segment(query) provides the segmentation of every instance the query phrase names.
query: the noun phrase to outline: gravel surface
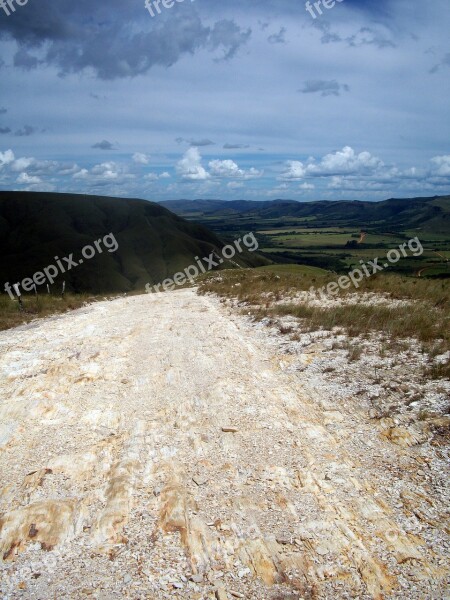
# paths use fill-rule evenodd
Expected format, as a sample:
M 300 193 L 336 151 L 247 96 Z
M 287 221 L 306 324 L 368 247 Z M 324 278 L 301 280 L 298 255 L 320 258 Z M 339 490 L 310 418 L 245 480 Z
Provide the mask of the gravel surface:
M 0 334 L 0 587 L 3 599 L 151 598 L 279 600 L 298 599 L 449 599 L 448 455 L 442 445 L 433 446 L 426 431 L 396 417 L 370 414 L 369 397 L 359 393 L 366 383 L 350 372 L 336 374 L 335 380 L 320 367 L 340 358 L 323 356 L 323 339 L 300 340 L 295 347 L 210 297 L 199 297 L 193 289 L 134 297 L 96 304 L 69 314 Z

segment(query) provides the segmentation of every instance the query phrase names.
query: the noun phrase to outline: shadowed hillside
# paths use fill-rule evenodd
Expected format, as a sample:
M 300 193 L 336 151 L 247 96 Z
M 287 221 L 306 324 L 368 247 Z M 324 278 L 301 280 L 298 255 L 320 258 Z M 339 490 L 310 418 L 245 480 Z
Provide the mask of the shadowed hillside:
M 384 232 L 388 230 L 399 231 L 410 229 L 450 234 L 450 196 L 403 199 L 391 199 L 379 202 L 355 201 L 328 201 L 300 202 L 289 200 L 259 201 L 237 201 L 197 200 L 193 201 L 179 200 L 161 202 L 163 206 L 184 217 L 214 224 L 216 231 L 231 217 L 237 222 L 236 216 L 241 220 L 256 219 L 260 221 L 279 219 L 288 222 L 283 224 L 297 224 L 304 219 L 304 226 L 312 228 L 336 226 L 356 226 Z M 289 217 L 295 220 L 289 223 Z
M 51 290 L 60 290 L 64 279 L 68 290 L 76 292 L 103 293 L 142 290 L 147 283 L 157 283 L 192 264 L 196 256 L 205 257 L 215 250 L 221 249 L 224 244 L 216 235 L 200 225 L 188 222 L 157 204 L 141 200 L 65 194 L 8 192 L 0 192 L 0 284 L 2 292 L 6 282 L 15 283 L 55 263 L 55 257 L 66 257 L 73 253 L 76 259 L 80 257 L 81 249 L 112 233 L 120 246 L 116 252 L 103 251 L 57 278 Z M 265 262 L 252 254 L 246 253 L 236 257 L 236 261 L 245 267 Z M 236 266 L 225 262 L 224 266 Z

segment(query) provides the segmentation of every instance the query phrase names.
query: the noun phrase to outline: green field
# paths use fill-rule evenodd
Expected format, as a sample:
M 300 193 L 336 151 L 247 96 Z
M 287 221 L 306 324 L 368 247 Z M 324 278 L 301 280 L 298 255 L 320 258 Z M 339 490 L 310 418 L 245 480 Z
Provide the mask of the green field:
M 284 228 L 279 229 L 261 230 L 257 232 L 262 244 L 261 251 L 276 257 L 285 257 L 286 253 L 299 255 L 305 261 L 314 263 L 327 261 L 336 268 L 336 260 L 344 268 L 358 267 L 361 261 L 366 262 L 377 258 L 384 259 L 390 250 L 397 248 L 402 244 L 415 237 L 414 232 L 410 231 L 407 235 L 368 233 L 363 237 L 358 230 L 321 228 L 317 230 L 300 228 L 295 230 Z M 424 254 L 417 258 L 406 248 L 409 256 L 403 257 L 396 265 L 389 263 L 389 270 L 430 277 L 450 274 L 450 245 L 443 235 L 427 234 L 421 242 L 424 249 Z

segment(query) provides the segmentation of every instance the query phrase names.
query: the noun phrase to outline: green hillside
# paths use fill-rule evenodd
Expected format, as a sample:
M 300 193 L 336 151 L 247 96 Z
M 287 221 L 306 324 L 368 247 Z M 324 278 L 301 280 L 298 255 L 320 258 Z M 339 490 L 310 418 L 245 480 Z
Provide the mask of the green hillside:
M 142 290 L 147 283 L 154 284 L 195 263 L 195 256 L 206 257 L 213 251 L 219 251 L 224 244 L 219 237 L 202 226 L 185 220 L 157 204 L 143 200 L 64 194 L 11 192 L 0 192 L 0 284 L 2 293 L 6 282 L 15 283 L 32 276 L 55 262 L 55 257 L 63 258 L 72 254 L 79 260 L 81 249 L 112 233 L 119 246 L 116 252 L 110 252 L 106 249 L 56 278 L 52 291 L 61 290 L 62 282 L 66 281 L 66 290 L 78 293 L 110 293 Z M 248 252 L 236 257 L 235 261 L 244 266 L 262 265 L 268 262 Z M 223 267 L 235 267 L 235 264 L 225 262 Z
M 222 225 L 232 227 L 228 219 L 238 217 L 239 222 L 247 220 L 270 221 L 283 219 L 283 226 L 297 225 L 301 224 L 311 228 L 337 226 L 353 226 L 370 228 L 376 231 L 384 232 L 388 229 L 398 232 L 411 229 L 450 234 L 450 196 L 424 198 L 394 199 L 379 202 L 349 201 L 328 201 L 300 202 L 289 200 L 259 201 L 240 201 L 198 200 L 192 201 L 182 200 L 161 202 L 162 205 L 176 213 L 187 218 L 195 218 L 202 222 L 214 223 L 216 229 Z

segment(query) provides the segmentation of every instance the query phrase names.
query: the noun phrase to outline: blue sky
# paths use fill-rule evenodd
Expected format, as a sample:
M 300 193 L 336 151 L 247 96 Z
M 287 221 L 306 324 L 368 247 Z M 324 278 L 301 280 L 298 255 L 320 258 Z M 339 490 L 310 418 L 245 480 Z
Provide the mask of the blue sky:
M 139 197 L 155 200 L 183 198 L 261 199 L 288 198 L 302 200 L 339 199 L 378 199 L 450 193 L 450 6 L 447 0 L 344 0 L 312 18 L 303 0 L 181 1 L 151 17 L 142 0 L 30 0 L 9 15 L 0 7 L 0 189 L 55 191 Z

